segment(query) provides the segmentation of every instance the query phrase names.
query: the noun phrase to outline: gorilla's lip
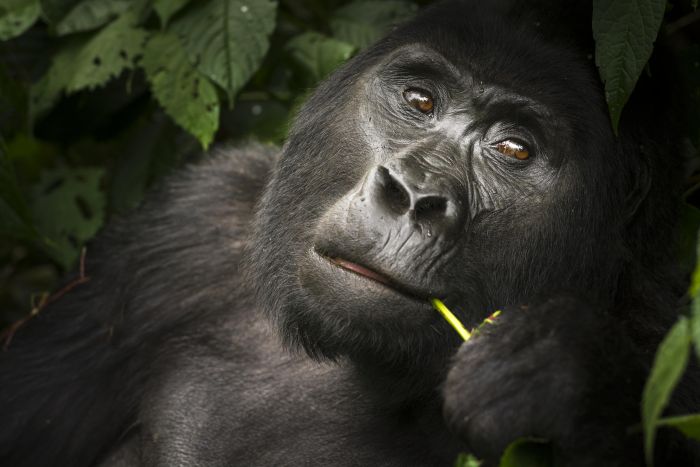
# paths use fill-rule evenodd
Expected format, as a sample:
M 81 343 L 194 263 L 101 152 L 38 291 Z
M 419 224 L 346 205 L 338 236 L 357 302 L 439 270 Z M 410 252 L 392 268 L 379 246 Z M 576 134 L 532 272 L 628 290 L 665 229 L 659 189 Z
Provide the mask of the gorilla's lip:
M 417 301 L 424 302 L 429 301 L 430 295 L 415 288 L 401 284 L 387 276 L 365 266 L 333 254 L 327 254 L 314 248 L 313 251 L 321 257 L 325 259 L 332 264 L 340 268 L 361 276 L 378 283 L 402 295 Z

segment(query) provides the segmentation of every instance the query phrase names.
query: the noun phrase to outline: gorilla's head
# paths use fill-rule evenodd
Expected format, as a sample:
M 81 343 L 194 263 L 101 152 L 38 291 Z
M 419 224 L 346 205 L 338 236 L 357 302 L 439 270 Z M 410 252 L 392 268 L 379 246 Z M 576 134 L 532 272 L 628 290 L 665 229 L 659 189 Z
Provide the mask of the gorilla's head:
M 593 60 L 589 5 L 567 6 L 569 15 L 560 15 L 554 6 L 513 1 L 487 2 L 447 2 L 420 13 L 418 17 L 342 67 L 318 88 L 299 114 L 261 203 L 253 252 L 259 298 L 279 326 L 288 343 L 302 346 L 313 356 L 336 358 L 341 356 L 381 364 L 425 366 L 444 361 L 459 340 L 429 304 L 429 297 L 441 298 L 471 327 L 500 306 L 525 304 L 539 296 L 570 290 L 600 303 L 614 304 L 634 255 L 665 256 L 669 249 L 658 241 L 669 236 L 672 194 L 654 195 L 656 180 L 673 176 L 670 163 L 657 164 L 655 150 L 645 132 L 654 127 L 655 102 L 640 97 L 629 106 L 618 138 L 613 134 L 602 89 Z M 565 16 L 572 17 L 571 24 L 560 23 Z

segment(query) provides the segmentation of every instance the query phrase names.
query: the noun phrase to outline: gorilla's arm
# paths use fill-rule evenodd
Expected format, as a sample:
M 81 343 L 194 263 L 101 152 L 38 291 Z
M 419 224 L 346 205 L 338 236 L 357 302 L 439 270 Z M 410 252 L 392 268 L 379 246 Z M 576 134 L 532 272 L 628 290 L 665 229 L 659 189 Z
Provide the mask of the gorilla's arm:
M 463 345 L 458 353 L 445 385 L 445 413 L 448 424 L 463 437 L 473 452 L 494 463 L 509 444 L 517 439 L 531 437 L 551 440 L 557 466 L 643 465 L 641 435 L 632 427 L 639 424 L 642 387 L 649 370 L 654 347 L 639 348 L 629 334 L 629 324 L 583 301 L 566 297 L 527 306 L 506 308 L 497 322 Z M 657 465 L 695 465 L 689 455 L 695 449 L 680 436 L 670 432 L 661 434 L 656 451 Z M 687 394 L 679 394 L 669 411 L 679 414 L 696 410 Z M 683 388 L 694 388 L 699 382 L 696 368 L 691 368 Z M 682 450 L 679 444 L 688 444 Z

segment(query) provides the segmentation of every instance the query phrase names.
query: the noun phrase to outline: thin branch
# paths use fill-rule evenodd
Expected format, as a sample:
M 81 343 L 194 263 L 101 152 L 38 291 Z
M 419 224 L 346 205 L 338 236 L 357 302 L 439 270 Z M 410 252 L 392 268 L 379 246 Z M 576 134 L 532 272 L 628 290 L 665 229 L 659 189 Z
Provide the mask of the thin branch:
M 19 329 L 27 322 L 42 311 L 45 307 L 61 298 L 76 287 L 89 281 L 91 279 L 86 274 L 85 262 L 86 256 L 86 248 L 83 247 L 80 258 L 79 269 L 79 276 L 52 295 L 42 294 L 38 304 L 34 305 L 27 316 L 12 323 L 4 330 L 0 334 L 0 341 L 4 340 L 3 351 L 6 351 L 11 343 L 15 333 Z

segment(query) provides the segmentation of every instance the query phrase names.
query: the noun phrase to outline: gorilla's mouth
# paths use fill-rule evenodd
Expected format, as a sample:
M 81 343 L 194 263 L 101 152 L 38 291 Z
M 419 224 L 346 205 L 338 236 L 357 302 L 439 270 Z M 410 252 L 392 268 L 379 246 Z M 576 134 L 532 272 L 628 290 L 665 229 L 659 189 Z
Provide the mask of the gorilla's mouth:
M 380 284 L 398 293 L 414 300 L 425 302 L 430 299 L 430 295 L 413 287 L 401 284 L 387 276 L 362 265 L 344 258 L 331 254 L 327 254 L 316 249 L 313 249 L 317 254 L 332 264 L 342 269 L 353 273 Z
M 334 258 L 327 258 L 333 263 L 340 267 L 385 285 L 391 287 L 390 279 L 374 271 L 356 263 L 337 257 Z

